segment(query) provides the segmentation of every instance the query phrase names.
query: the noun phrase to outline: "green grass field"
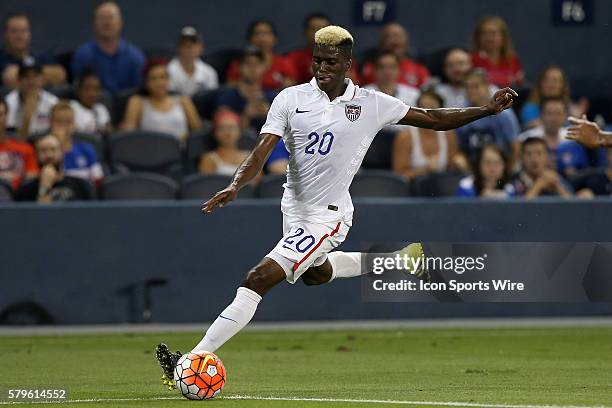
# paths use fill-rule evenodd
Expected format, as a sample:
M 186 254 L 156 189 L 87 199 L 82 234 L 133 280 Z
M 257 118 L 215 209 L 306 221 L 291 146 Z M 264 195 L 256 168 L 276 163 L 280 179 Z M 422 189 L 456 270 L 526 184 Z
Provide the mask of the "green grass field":
M 612 328 L 578 328 L 574 329 L 415 329 L 411 330 L 242 332 L 217 352 L 228 370 L 228 382 L 220 398 L 210 401 L 192 402 L 164 389 L 159 380 L 161 374 L 152 351 L 157 342 L 164 340 L 172 347 L 185 350 L 199 340 L 200 333 L 0 337 L 0 386 L 7 388 L 69 387 L 71 400 L 100 399 L 94 402 L 74 402 L 70 406 L 120 407 L 172 407 L 187 404 L 206 404 L 223 407 L 338 407 L 391 406 L 391 403 L 347 401 L 352 400 L 393 400 L 408 405 L 439 406 L 435 404 L 416 404 L 421 401 L 533 406 L 549 405 L 564 406 L 612 406 Z M 299 400 L 258 400 L 253 397 L 295 398 Z M 304 401 L 309 398 L 329 401 Z

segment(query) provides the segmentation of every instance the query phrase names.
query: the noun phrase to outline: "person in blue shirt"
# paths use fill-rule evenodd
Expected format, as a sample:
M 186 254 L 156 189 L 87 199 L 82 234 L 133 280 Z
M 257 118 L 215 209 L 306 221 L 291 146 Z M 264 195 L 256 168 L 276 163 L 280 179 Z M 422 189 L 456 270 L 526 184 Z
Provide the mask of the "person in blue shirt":
M 461 127 L 456 130 L 460 150 L 465 154 L 472 165 L 476 163 L 480 151 L 485 145 L 494 144 L 498 146 L 510 160 L 513 164 L 515 155 L 518 150 L 517 137 L 520 131 L 518 120 L 512 109 L 507 109 L 496 115 L 486 117 Z M 488 76 L 483 69 L 474 69 L 467 74 L 465 82 L 467 96 L 469 103 L 473 106 L 483 106 L 491 99 Z
M 95 149 L 92 144 L 84 142 L 75 141 L 73 137 L 75 128 L 74 115 L 74 111 L 68 102 L 64 101 L 60 101 L 55 105 L 51 111 L 50 120 L 50 133 L 58 138 L 64 151 L 63 168 L 64 175 L 84 179 L 89 181 L 93 184 L 98 184 L 104 176 L 102 167 L 98 159 Z
M 228 108 L 240 114 L 243 130 L 250 127 L 258 131 L 262 127 L 266 120 L 267 114 L 273 99 L 277 92 L 264 89 L 261 84 L 261 79 L 265 71 L 265 64 L 264 57 L 261 51 L 254 47 L 248 47 L 242 55 L 239 61 L 240 76 L 235 86 L 219 89 L 217 97 L 217 108 L 224 107 Z
M 575 104 L 571 100 L 569 82 L 562 68 L 556 65 L 549 65 L 541 71 L 528 99 L 523 106 L 520 115 L 522 125 L 527 128 L 533 128 L 541 125 L 541 114 L 542 104 L 544 100 L 554 98 L 561 98 L 568 104 L 572 116 L 580 117 L 588 111 L 589 103 L 586 97 L 580 98 Z
M 286 174 L 287 170 L 287 166 L 289 161 L 289 153 L 286 148 L 283 140 L 281 138 L 272 151 L 265 165 L 266 172 L 270 174 Z
M 514 187 L 509 182 L 509 172 L 508 161 L 501 149 L 496 145 L 490 144 L 485 146 L 479 151 L 477 162 L 474 168 L 474 174 L 466 177 L 460 181 L 456 193 L 456 197 L 508 198 L 515 195 Z
M 527 130 L 519 135 L 519 140 L 523 141 L 531 137 L 542 138 L 546 143 L 549 150 L 550 164 L 552 168 L 556 168 L 559 173 L 566 177 L 570 177 L 578 171 L 586 168 L 590 166 L 590 161 L 586 149 L 577 143 L 566 139 L 567 130 L 564 126 L 567 120 L 568 112 L 568 106 L 565 99 L 559 97 L 544 99 L 541 104 L 541 125 L 537 127 Z
M 95 38 L 83 44 L 74 52 L 71 69 L 73 77 L 79 77 L 85 69 L 93 69 L 100 77 L 103 87 L 112 94 L 116 94 L 122 90 L 142 86 L 142 75 L 146 57 L 140 49 L 121 38 L 123 23 L 120 7 L 115 2 L 103 2 L 95 9 L 94 20 L 94 26 Z

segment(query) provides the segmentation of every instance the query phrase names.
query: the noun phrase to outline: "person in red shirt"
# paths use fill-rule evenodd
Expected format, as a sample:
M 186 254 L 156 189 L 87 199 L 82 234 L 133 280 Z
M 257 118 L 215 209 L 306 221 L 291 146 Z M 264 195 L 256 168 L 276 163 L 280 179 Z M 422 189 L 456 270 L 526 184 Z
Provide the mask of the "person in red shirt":
M 14 190 L 18 188 L 21 182 L 24 178 L 35 177 L 38 173 L 38 166 L 35 157 L 33 148 L 28 143 L 12 139 L 7 137 L 5 131 L 7 108 L 6 103 L 0 98 L 0 178 L 9 182 Z
M 512 85 L 521 85 L 524 81 L 524 72 L 520 61 L 514 49 L 508 27 L 502 18 L 495 16 L 490 16 L 482 19 L 477 26 L 473 35 L 473 42 L 472 63 L 475 68 L 482 68 L 488 72 L 491 83 L 499 87 L 504 87 Z
M 400 72 L 399 83 L 419 88 L 425 84 L 428 80 L 430 75 L 428 70 L 425 66 L 414 61 L 407 57 L 407 51 L 409 47 L 409 35 L 402 25 L 396 22 L 386 23 L 382 30 L 379 51 L 386 52 L 392 52 L 400 58 Z M 367 62 L 362 69 L 362 82 L 366 84 L 374 83 L 375 79 L 374 72 L 375 68 L 373 62 Z
M 311 65 L 312 63 L 312 53 L 314 46 L 314 35 L 318 30 L 327 26 L 331 25 L 331 20 L 326 15 L 317 12 L 308 15 L 304 20 L 304 35 L 305 43 L 302 48 L 292 51 L 287 54 L 287 58 L 291 61 L 296 71 L 298 83 L 305 83 L 311 80 L 313 76 Z M 354 83 L 359 84 L 360 80 L 356 62 L 353 58 L 353 64 L 348 75 Z
M 293 64 L 288 58 L 274 53 L 274 48 L 277 42 L 277 36 L 274 26 L 269 21 L 263 20 L 256 20 L 249 25 L 247 32 L 247 39 L 250 45 L 254 46 L 260 49 L 264 55 L 265 65 L 266 69 L 262 78 L 262 86 L 268 90 L 281 89 L 290 86 L 295 85 L 298 76 Z M 227 76 L 229 84 L 235 84 L 240 76 L 239 61 L 233 61 L 228 69 Z

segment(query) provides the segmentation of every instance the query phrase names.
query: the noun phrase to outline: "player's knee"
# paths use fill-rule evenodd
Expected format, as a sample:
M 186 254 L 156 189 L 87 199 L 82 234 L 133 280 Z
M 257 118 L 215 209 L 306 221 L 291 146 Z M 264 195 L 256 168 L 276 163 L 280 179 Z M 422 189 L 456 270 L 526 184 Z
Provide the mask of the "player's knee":
M 329 281 L 329 276 L 324 276 L 324 274 L 318 273 L 315 269 L 310 269 L 301 276 L 302 280 L 305 285 L 310 286 L 325 284 Z
M 248 271 L 240 286 L 243 286 L 256 292 L 262 296 L 277 283 L 277 280 L 274 273 L 268 269 L 270 268 L 265 264 L 259 264 Z

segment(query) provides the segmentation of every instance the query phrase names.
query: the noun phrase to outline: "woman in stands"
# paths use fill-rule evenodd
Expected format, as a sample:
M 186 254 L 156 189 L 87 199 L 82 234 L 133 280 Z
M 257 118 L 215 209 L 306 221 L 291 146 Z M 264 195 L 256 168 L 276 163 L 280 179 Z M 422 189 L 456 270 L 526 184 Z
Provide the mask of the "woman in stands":
M 540 114 L 541 102 L 546 99 L 555 99 L 562 98 L 570 107 L 570 116 L 580 117 L 587 112 L 590 103 L 586 97 L 580 98 L 577 103 L 572 103 L 570 97 L 571 97 L 569 83 L 563 70 L 558 65 L 549 65 L 542 70 L 539 75 L 536 83 L 530 94 L 528 101 L 525 103 L 521 111 L 521 122 L 524 127 L 531 128 L 541 125 Z
M 457 169 L 464 170 L 468 169 L 467 159 L 459 153 L 456 135 L 454 131 L 438 131 L 405 126 L 396 136 L 392 150 L 392 170 L 409 180 L 415 177 L 431 173 Z M 437 94 L 431 91 L 424 91 L 417 100 L 417 107 L 427 109 L 434 109 L 442 107 L 442 98 Z
M 482 68 L 486 70 L 489 76 L 491 83 L 499 87 L 504 87 L 512 85 L 521 85 L 524 81 L 524 72 L 520 61 L 514 49 L 508 27 L 502 18 L 495 16 L 490 16 L 482 19 L 477 26 L 473 35 L 473 45 L 472 60 L 474 68 Z
M 240 117 L 232 111 L 228 110 L 220 110 L 215 114 L 214 121 L 214 127 L 213 131 L 214 137 L 217 143 L 217 147 L 213 150 L 203 154 L 200 160 L 199 167 L 200 172 L 206 174 L 217 174 L 221 175 L 232 176 L 238 167 L 244 160 L 248 156 L 249 152 L 238 148 L 238 142 L 241 136 Z
M 145 67 L 144 78 L 145 83 L 143 95 L 134 95 L 129 99 L 125 116 L 121 129 L 127 131 L 139 129 L 143 130 L 167 133 L 183 140 L 192 132 L 202 127 L 202 122 L 192 101 L 187 96 L 175 96 L 169 94 L 169 77 L 165 63 L 155 60 Z
M 483 147 L 478 156 L 477 163 L 474 169 L 473 175 L 466 177 L 460 181 L 456 194 L 459 197 L 505 198 L 511 197 L 515 195 L 514 189 L 509 182 L 509 165 L 508 160 L 500 148 L 494 144 L 490 144 Z

